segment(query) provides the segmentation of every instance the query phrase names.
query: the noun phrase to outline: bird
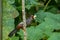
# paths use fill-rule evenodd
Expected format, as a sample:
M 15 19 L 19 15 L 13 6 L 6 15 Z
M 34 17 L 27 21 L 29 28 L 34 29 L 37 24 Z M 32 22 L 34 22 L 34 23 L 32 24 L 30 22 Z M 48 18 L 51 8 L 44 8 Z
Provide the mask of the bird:
M 8 35 L 10 37 L 12 37 L 15 33 L 19 32 L 17 31 L 21 29 L 24 30 L 23 26 L 23 22 L 20 22 L 16 27 L 16 28 L 11 31 Z M 36 15 L 32 15 L 27 19 L 26 20 L 26 25 L 30 25 L 32 20 L 36 18 Z

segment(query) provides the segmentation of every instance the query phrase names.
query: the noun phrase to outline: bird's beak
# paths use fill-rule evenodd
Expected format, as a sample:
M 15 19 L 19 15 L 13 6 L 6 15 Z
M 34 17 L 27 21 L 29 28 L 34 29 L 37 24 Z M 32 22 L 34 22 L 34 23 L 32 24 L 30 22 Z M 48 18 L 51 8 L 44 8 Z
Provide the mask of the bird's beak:
M 34 20 L 36 17 L 36 15 L 34 15 Z

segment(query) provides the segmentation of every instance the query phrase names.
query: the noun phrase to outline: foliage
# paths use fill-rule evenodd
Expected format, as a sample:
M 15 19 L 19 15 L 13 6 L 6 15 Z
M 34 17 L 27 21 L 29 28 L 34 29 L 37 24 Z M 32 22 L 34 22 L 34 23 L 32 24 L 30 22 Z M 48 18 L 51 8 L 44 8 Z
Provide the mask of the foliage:
M 54 35 L 55 33 L 53 32 L 55 28 L 57 30 L 57 29 L 60 29 L 60 21 L 59 20 L 60 20 L 60 16 L 59 16 L 60 14 L 58 15 L 47 12 L 39 11 L 36 15 L 38 16 L 36 17 L 37 22 L 40 22 L 39 20 L 45 20 L 35 27 L 34 26 L 31 26 L 30 28 L 27 28 L 27 33 L 28 33 L 28 40 L 40 40 L 41 38 L 44 38 L 46 36 L 48 38 L 48 40 L 54 40 L 54 38 L 52 39 L 52 38 L 50 38 L 52 36 L 54 37 Z M 56 40 L 60 40 L 58 39 L 58 36 L 56 37 Z M 21 35 L 23 34 L 20 31 Z M 43 19 L 41 19 L 41 16 Z M 60 33 L 57 33 L 57 34 L 60 34 Z M 44 15 L 43 14 L 44 13 Z M 44 16 L 44 17 L 43 17 Z
M 57 11 L 60 11 L 60 5 L 59 7 L 60 3 L 59 5 L 60 1 L 58 0 L 51 0 L 51 3 L 48 4 L 45 10 L 44 12 L 44 10 L 46 3 L 50 0 L 26 0 L 25 4 L 26 6 L 25 5 L 26 9 L 26 17 L 29 17 L 27 16 L 34 14 L 32 15 L 36 15 L 36 16 L 35 20 L 34 18 L 35 22 L 34 24 L 36 24 L 36 26 L 33 25 L 32 27 L 33 21 L 31 25 L 32 26 L 30 26 L 26 29 L 27 31 L 27 36 L 28 40 L 60 40 L 60 32 L 57 31 L 57 32 L 53 30 L 60 30 L 60 12 Z M 16 25 L 17 24 L 21 21 L 18 20 L 21 20 L 22 22 L 21 16 L 22 18 L 21 14 L 22 14 L 21 10 L 22 12 L 22 5 L 21 0 L 3 0 L 3 40 L 19 40 L 19 36 L 17 37 L 14 35 L 13 37 L 9 38 L 8 35 L 11 30 L 13 30 Z M 17 32 L 21 37 L 22 39 L 23 40 L 24 35 L 23 34 L 23 30 L 19 30 L 21 31 Z M 38 26 L 36 22 L 40 23 L 38 24 Z M 15 25 L 14 23 L 15 21 Z M 52 4 L 52 2 L 53 2 L 53 3 Z M 57 5 L 54 5 L 55 4 Z M 15 20 L 15 18 L 16 18 L 16 19 Z
M 47 39 L 50 40 L 60 40 L 60 33 L 53 33 L 53 35 L 49 38 Z
M 3 40 L 7 39 L 8 37 L 9 31 L 13 30 L 14 28 L 14 18 L 15 18 L 19 15 L 18 11 L 7 2 L 4 0 L 3 1 Z

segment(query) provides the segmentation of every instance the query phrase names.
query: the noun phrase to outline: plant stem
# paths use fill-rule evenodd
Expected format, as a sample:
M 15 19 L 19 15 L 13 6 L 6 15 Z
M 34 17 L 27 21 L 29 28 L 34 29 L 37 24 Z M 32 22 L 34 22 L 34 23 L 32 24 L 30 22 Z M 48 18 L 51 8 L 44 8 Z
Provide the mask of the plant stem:
M 44 8 L 44 12 L 45 11 L 47 7 L 51 0 L 49 0 L 46 4 Z
M 27 36 L 26 29 L 26 21 L 25 10 L 25 0 L 22 0 L 22 13 L 23 21 L 24 33 L 24 40 L 27 40 Z
M 2 0 L 0 0 L 0 40 L 2 40 Z

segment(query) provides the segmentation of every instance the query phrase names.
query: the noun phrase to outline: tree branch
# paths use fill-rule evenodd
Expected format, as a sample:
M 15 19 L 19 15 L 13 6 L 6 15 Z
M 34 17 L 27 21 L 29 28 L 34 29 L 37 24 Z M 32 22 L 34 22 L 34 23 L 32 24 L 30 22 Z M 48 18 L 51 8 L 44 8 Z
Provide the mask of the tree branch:
M 43 10 L 45 11 L 48 5 L 51 1 L 52 0 L 49 0 L 46 4 Z
M 25 10 L 25 0 L 22 0 L 22 13 L 23 21 L 24 33 L 24 40 L 27 40 L 27 36 L 26 29 L 26 21 Z

